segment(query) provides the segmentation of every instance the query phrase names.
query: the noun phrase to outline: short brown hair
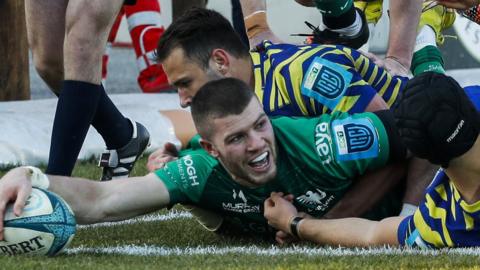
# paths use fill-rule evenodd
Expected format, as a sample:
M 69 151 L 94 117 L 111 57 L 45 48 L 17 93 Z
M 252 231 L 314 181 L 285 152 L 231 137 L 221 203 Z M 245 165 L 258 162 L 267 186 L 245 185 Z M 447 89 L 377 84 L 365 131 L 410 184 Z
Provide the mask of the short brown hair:
M 236 57 L 248 57 L 249 53 L 249 49 L 244 45 L 228 20 L 219 13 L 212 10 L 201 8 L 192 8 L 186 12 L 170 25 L 163 34 L 160 39 L 157 48 L 157 61 L 162 62 L 167 58 L 173 49 L 178 48 L 182 48 L 186 56 L 194 61 L 204 68 L 208 68 L 208 63 L 213 49 L 218 48 L 224 49 Z

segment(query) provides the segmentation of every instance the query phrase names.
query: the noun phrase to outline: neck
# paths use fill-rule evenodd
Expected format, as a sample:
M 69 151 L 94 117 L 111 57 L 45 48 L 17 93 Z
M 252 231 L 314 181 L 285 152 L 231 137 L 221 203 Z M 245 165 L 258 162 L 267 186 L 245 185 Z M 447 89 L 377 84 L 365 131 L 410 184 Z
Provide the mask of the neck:
M 255 90 L 255 78 L 253 64 L 251 57 L 249 57 L 245 60 L 249 62 L 248 63 L 249 68 L 244 71 L 248 72 L 248 84 L 252 90 Z
M 236 78 L 241 80 L 245 83 L 249 85 L 252 90 L 254 90 L 255 82 L 255 80 L 253 70 L 253 65 L 251 60 L 250 57 L 244 57 L 240 58 L 232 58 L 230 67 L 229 75 L 226 76 Z
M 250 87 L 253 91 L 255 88 L 255 79 L 253 67 L 253 63 L 250 57 L 244 57 L 246 58 L 241 58 L 237 61 L 239 61 L 239 67 L 241 67 L 242 68 L 237 71 L 238 73 L 238 77 L 236 78 L 239 78 L 250 86 Z

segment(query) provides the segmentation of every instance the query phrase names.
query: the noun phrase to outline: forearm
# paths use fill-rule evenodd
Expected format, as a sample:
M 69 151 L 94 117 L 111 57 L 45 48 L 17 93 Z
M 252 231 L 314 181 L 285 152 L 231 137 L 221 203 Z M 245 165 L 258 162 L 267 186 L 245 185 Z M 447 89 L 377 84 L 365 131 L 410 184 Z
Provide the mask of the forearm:
M 388 110 L 389 108 L 386 102 L 377 94 L 376 94 L 365 109 L 366 112 L 373 112 L 383 110 Z
M 403 199 L 404 203 L 407 203 L 418 206 L 420 202 L 425 196 L 425 191 L 427 187 L 432 181 L 434 177 L 436 172 L 439 168 L 439 165 L 434 165 L 424 159 L 421 159 L 416 157 L 412 157 L 409 162 L 405 195 Z
M 342 198 L 324 217 L 328 219 L 351 217 L 359 217 L 371 209 L 391 190 L 405 177 L 405 164 L 399 162 L 397 163 L 391 164 L 379 170 L 367 174 L 358 178 L 353 185 Z
M 79 224 L 85 224 L 110 221 L 122 220 L 160 209 L 168 205 L 169 201 L 169 195 L 162 181 L 158 180 L 155 175 L 151 174 L 143 177 L 134 177 L 105 182 L 92 181 L 85 179 L 56 176 L 49 176 L 50 184 L 49 190 L 58 194 L 69 204 L 73 211 Z
M 82 224 L 96 223 L 97 222 L 103 221 L 103 215 L 98 204 L 102 199 L 103 188 L 106 184 L 103 182 L 93 181 L 84 179 L 59 176 L 48 175 L 50 183 L 49 190 L 61 196 L 72 209 L 76 217 L 77 223 Z
M 410 68 L 418 25 L 422 7 L 423 0 L 392 0 L 390 3 L 390 14 L 389 46 L 386 55 L 395 57 L 401 64 L 407 68 Z
M 305 219 L 300 222 L 297 228 L 299 238 L 324 245 L 338 245 L 348 247 L 363 247 L 383 245 L 389 245 L 394 246 L 398 245 L 397 235 L 397 228 L 403 218 L 399 217 L 393 217 L 378 221 L 374 221 L 358 218 L 350 218 L 329 220 L 315 219 Z

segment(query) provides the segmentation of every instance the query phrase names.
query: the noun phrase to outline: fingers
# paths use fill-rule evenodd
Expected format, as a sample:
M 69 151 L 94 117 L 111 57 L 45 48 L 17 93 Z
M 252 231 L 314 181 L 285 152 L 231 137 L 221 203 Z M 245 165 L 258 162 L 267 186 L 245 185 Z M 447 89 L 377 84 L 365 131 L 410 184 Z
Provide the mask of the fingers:
M 151 172 L 162 168 L 166 165 L 165 164 L 171 161 L 178 159 L 178 151 L 176 147 L 173 143 L 165 143 L 163 147 L 157 150 L 150 155 L 147 162 L 147 169 Z
M 178 150 L 174 143 L 167 142 L 164 146 L 165 152 L 173 156 L 178 157 Z
M 159 159 L 155 159 L 153 160 L 149 160 L 146 165 L 149 172 L 152 172 L 156 170 L 160 169 L 164 167 L 165 163 L 161 162 Z
M 0 203 L 0 240 L 3 240 L 3 226 L 4 222 L 3 221 L 6 207 L 7 201 L 6 202 L 4 198 L 1 198 Z
M 154 152 L 149 155 L 148 159 L 149 161 L 152 160 L 156 159 L 158 157 L 163 154 L 163 148 L 161 148 L 154 151 Z
M 281 230 L 278 230 L 275 236 L 275 240 L 281 245 L 289 244 L 295 242 L 299 240 L 295 237 Z
M 178 150 L 175 145 L 175 144 L 168 142 L 163 145 L 163 146 L 152 153 L 148 158 L 148 160 L 152 160 L 156 159 L 160 157 L 164 157 L 169 156 L 174 157 L 178 157 Z
M 17 197 L 15 201 L 13 209 L 16 216 L 21 216 L 22 213 L 25 206 L 25 203 L 28 197 L 31 193 L 31 187 L 29 186 L 27 187 L 21 187 L 19 191 L 18 192 Z
M 264 205 L 265 210 L 267 210 L 267 208 L 274 207 L 275 203 L 274 202 L 271 198 L 269 198 L 265 200 Z
M 276 242 L 280 245 L 284 245 L 285 243 L 284 239 L 282 237 L 276 236 L 275 237 Z
M 368 58 L 376 63 L 376 62 L 381 61 L 381 58 L 374 54 L 369 52 L 361 51 L 359 52 Z
M 283 196 L 283 200 L 284 199 L 290 202 L 291 203 L 293 203 L 294 199 L 295 198 L 293 194 L 290 194 Z

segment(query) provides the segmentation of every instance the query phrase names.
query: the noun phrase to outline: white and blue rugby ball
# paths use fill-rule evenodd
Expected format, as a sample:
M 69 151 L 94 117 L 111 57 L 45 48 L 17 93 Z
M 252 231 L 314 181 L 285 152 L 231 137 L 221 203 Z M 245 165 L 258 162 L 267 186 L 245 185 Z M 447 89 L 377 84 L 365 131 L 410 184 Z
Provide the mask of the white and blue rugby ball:
M 7 205 L 4 218 L 4 240 L 0 242 L 0 253 L 7 255 L 21 255 L 21 254 L 54 256 L 64 249 L 72 240 L 76 231 L 76 223 L 74 215 L 72 211 L 65 201 L 60 197 L 52 192 L 36 188 L 33 188 L 31 194 L 27 200 L 22 215 L 18 217 L 13 213 L 13 204 Z

